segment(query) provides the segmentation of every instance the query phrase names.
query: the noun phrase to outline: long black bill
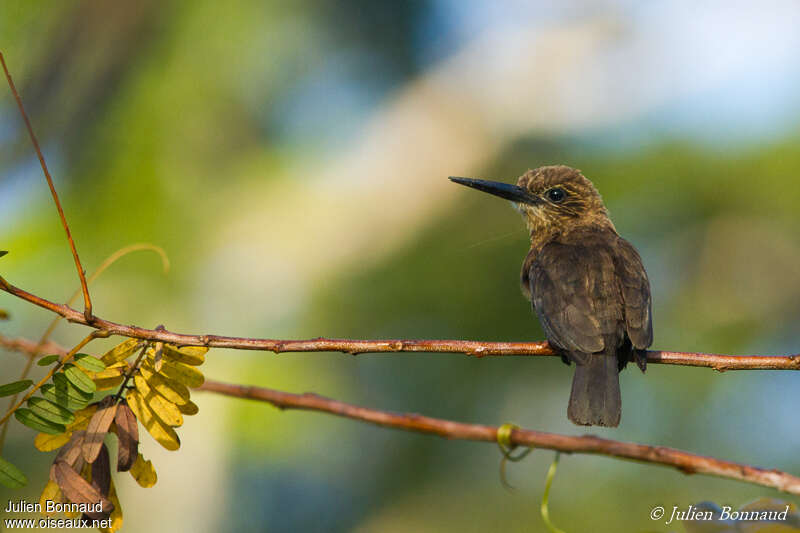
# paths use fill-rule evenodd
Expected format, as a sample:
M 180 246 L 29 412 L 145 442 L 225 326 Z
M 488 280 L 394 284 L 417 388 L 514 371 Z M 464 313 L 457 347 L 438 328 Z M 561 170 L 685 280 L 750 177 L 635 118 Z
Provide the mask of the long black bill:
M 450 176 L 449 179 L 454 182 L 460 184 L 515 202 L 520 203 L 534 204 L 538 202 L 537 198 L 528 193 L 526 189 L 515 185 L 499 182 Z

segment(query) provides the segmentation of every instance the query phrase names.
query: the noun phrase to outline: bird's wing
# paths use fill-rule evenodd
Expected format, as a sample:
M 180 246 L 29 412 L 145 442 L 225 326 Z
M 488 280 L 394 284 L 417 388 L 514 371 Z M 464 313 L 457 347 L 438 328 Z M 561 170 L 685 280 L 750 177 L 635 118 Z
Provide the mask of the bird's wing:
M 569 244 L 553 242 L 544 246 L 530 265 L 529 276 L 533 307 L 541 322 L 548 340 L 566 352 L 579 363 L 583 363 L 587 358 L 580 355 L 599 352 L 605 349 L 605 337 L 618 331 L 622 321 L 622 311 L 612 251 L 606 244 L 593 242 Z
M 627 333 L 634 347 L 638 349 L 645 349 L 652 344 L 653 337 L 651 299 L 649 281 L 640 257 L 634 247 L 624 239 L 619 238 L 615 256 L 617 273 L 624 302 L 625 321 Z

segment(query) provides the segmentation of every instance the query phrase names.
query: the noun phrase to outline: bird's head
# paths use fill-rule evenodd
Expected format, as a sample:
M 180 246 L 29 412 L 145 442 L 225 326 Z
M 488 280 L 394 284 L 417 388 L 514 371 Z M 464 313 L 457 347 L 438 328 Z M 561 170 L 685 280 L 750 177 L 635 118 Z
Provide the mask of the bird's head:
M 521 213 L 532 236 L 543 233 L 559 233 L 577 225 L 594 224 L 607 225 L 613 228 L 606 209 L 600 196 L 594 185 L 577 170 L 563 165 L 541 167 L 528 171 L 519 178 L 516 185 L 499 182 L 456 177 L 450 177 L 451 181 L 510 200 Z

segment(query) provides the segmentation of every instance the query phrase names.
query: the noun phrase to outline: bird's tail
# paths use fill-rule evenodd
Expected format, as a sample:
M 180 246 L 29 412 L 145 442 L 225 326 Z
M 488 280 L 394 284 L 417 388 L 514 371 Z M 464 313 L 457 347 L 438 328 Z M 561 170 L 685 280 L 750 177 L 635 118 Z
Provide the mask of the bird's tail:
M 619 424 L 621 412 L 621 398 L 619 382 L 619 371 L 617 357 L 605 354 L 591 354 L 586 364 L 577 364 L 574 376 L 568 410 L 568 418 L 576 424 L 615 427 Z

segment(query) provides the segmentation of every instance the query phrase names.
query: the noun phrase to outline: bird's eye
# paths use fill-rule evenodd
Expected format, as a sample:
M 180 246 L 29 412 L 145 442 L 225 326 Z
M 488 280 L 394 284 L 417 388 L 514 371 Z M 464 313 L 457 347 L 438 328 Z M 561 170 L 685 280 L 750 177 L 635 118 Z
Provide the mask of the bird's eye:
M 567 194 L 562 188 L 552 188 L 547 191 L 546 195 L 549 200 L 555 203 L 560 203 L 566 198 Z

